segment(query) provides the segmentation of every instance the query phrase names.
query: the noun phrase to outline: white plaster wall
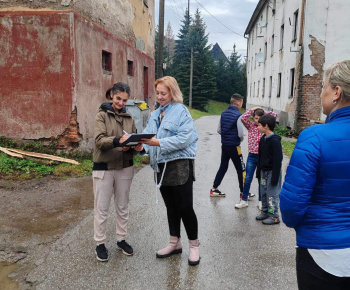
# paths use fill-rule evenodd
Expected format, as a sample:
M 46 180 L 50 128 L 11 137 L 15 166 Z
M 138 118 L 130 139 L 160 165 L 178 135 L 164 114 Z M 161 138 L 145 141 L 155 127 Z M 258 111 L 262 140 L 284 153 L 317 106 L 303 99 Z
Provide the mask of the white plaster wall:
M 306 1 L 305 10 L 304 34 L 303 41 L 304 56 L 303 67 L 303 75 L 308 75 L 312 76 L 318 73 L 316 69 L 312 66 L 310 56 L 313 54 L 309 47 L 311 43 L 311 36 L 315 37 L 322 45 L 325 45 L 326 39 L 327 20 L 328 14 L 328 8 L 327 10 L 329 0 L 320 0 L 316 1 L 315 0 L 311 1 Z M 314 16 L 317 15 L 317 17 Z
M 303 42 L 305 55 L 304 60 L 304 75 L 312 75 L 318 72 L 312 67 L 310 58 L 311 52 L 308 46 L 311 41 L 310 35 L 314 36 L 321 44 L 325 46 L 325 62 L 323 68 L 325 70 L 329 66 L 339 61 L 346 59 L 350 59 L 350 35 L 348 27 L 349 27 L 350 4 L 348 0 L 316 0 L 307 2 L 305 9 L 305 30 Z M 326 116 L 320 111 L 320 119 L 325 120 Z
M 249 36 L 248 43 L 248 52 L 247 79 L 248 84 L 247 97 L 247 109 L 258 105 L 268 109 L 272 109 L 279 113 L 279 122 L 293 128 L 295 114 L 294 110 L 290 109 L 292 102 L 296 101 L 296 96 L 297 92 L 294 92 L 294 98 L 290 98 L 290 69 L 297 68 L 297 60 L 299 56 L 299 52 L 293 52 L 299 50 L 299 32 L 301 15 L 301 0 L 283 0 L 276 2 L 276 11 L 273 16 L 272 9 L 266 5 L 260 14 L 257 22 L 263 20 L 267 22 L 267 27 L 259 29 L 256 23 Z M 298 37 L 296 41 L 292 43 L 293 28 L 293 18 L 294 12 L 299 8 L 298 27 Z M 265 53 L 265 42 L 267 42 L 267 56 L 264 62 L 259 64 L 255 59 L 255 54 L 261 51 Z M 278 74 L 282 72 L 281 92 L 280 97 L 277 97 L 278 85 Z M 283 49 L 280 51 L 280 36 L 282 23 L 284 26 L 284 32 Z M 271 57 L 272 35 L 275 35 L 274 40 L 273 56 Z M 272 81 L 271 96 L 269 99 L 270 91 L 270 76 L 272 76 Z M 265 89 L 263 93 L 263 80 L 265 77 Z M 290 26 L 289 17 L 292 21 Z M 253 58 L 253 69 L 252 66 L 252 56 Z M 260 80 L 259 92 L 258 85 Z M 297 76 L 295 76 L 295 85 Z M 255 92 L 254 89 L 254 81 L 255 83 Z M 252 45 L 252 37 L 254 37 Z M 271 2 L 270 6 L 274 5 Z M 256 37 L 258 35 L 263 37 Z

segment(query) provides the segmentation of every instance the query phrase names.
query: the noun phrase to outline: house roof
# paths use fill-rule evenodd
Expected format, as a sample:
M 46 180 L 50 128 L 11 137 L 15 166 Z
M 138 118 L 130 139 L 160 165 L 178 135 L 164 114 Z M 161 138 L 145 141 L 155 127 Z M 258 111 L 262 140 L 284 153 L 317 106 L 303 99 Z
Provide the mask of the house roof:
M 255 24 L 255 23 L 259 16 L 265 5 L 266 4 L 268 4 L 269 0 L 260 0 L 256 7 L 252 16 L 249 22 L 244 34 L 250 34 L 250 32 Z
M 219 60 L 220 58 L 226 61 L 228 61 L 227 57 L 226 56 L 219 45 L 218 44 L 217 42 L 213 47 L 212 50 L 212 54 L 215 60 Z

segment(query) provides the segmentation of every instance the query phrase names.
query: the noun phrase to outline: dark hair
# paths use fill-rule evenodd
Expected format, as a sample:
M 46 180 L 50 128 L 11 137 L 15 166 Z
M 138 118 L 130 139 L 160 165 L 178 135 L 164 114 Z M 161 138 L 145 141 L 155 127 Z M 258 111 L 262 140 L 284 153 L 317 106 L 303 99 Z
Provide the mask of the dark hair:
M 256 115 L 261 117 L 262 116 L 265 114 L 264 110 L 260 108 L 257 109 L 253 111 L 253 116 L 255 116 Z
M 128 84 L 121 82 L 117 82 L 119 83 L 115 83 L 111 89 L 113 95 L 119 92 L 124 92 L 128 94 L 129 97 L 131 92 L 130 89 L 130 88 Z
M 111 100 L 112 99 L 111 96 L 111 92 L 112 88 L 109 88 L 106 92 L 105 97 L 106 95 L 106 99 Z
M 273 115 L 267 114 L 262 116 L 261 116 L 258 121 L 262 126 L 264 126 L 268 125 L 269 129 L 273 132 L 276 124 L 276 119 Z
M 232 95 L 230 100 L 230 104 L 233 105 L 237 104 L 237 101 L 241 101 L 245 98 L 244 97 L 237 93 L 236 93 Z

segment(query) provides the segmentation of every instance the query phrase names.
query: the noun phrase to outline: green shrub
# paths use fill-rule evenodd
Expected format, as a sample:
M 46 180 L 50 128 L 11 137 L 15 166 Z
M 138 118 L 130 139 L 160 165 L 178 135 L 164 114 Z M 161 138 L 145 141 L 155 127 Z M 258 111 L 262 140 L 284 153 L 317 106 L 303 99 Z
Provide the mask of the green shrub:
M 290 128 L 289 130 L 288 128 L 284 126 L 279 126 L 277 123 L 276 126 L 274 130 L 274 133 L 280 136 L 287 137 L 289 132 L 290 132 Z
M 283 140 L 281 141 L 282 145 L 282 149 L 285 154 L 290 158 L 292 154 L 296 144 L 296 140 L 295 142 L 283 141 Z

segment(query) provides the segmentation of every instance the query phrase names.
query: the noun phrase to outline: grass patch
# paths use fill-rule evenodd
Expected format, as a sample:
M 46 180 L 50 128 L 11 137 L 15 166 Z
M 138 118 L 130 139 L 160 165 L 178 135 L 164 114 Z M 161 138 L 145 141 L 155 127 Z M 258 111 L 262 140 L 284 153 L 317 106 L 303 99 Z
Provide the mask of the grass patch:
M 290 158 L 292 154 L 296 144 L 296 140 L 295 142 L 283 141 L 283 140 L 281 141 L 282 145 L 282 149 L 285 154 Z
M 0 153 L 0 174 L 3 179 L 25 180 L 29 179 L 38 178 L 48 175 L 52 173 L 54 168 L 51 166 L 36 162 L 31 160 L 21 159 L 10 157 L 4 153 Z
M 64 163 L 57 165 L 52 172 L 54 176 L 65 179 L 65 178 L 72 177 L 82 177 L 88 175 L 92 173 L 93 161 L 91 160 L 82 160 L 80 164 L 81 165 L 75 165 Z
M 193 119 L 196 119 L 204 116 L 215 115 L 221 115 L 221 113 L 229 107 L 229 104 L 227 103 L 219 102 L 211 100 L 207 105 L 205 108 L 206 111 L 201 111 L 191 108 L 193 109 L 189 109 L 190 112 Z
M 149 164 L 149 156 L 147 155 L 142 156 L 138 154 L 137 153 L 134 157 L 133 162 L 134 160 L 134 167 L 137 168 L 141 167 L 146 164 Z

